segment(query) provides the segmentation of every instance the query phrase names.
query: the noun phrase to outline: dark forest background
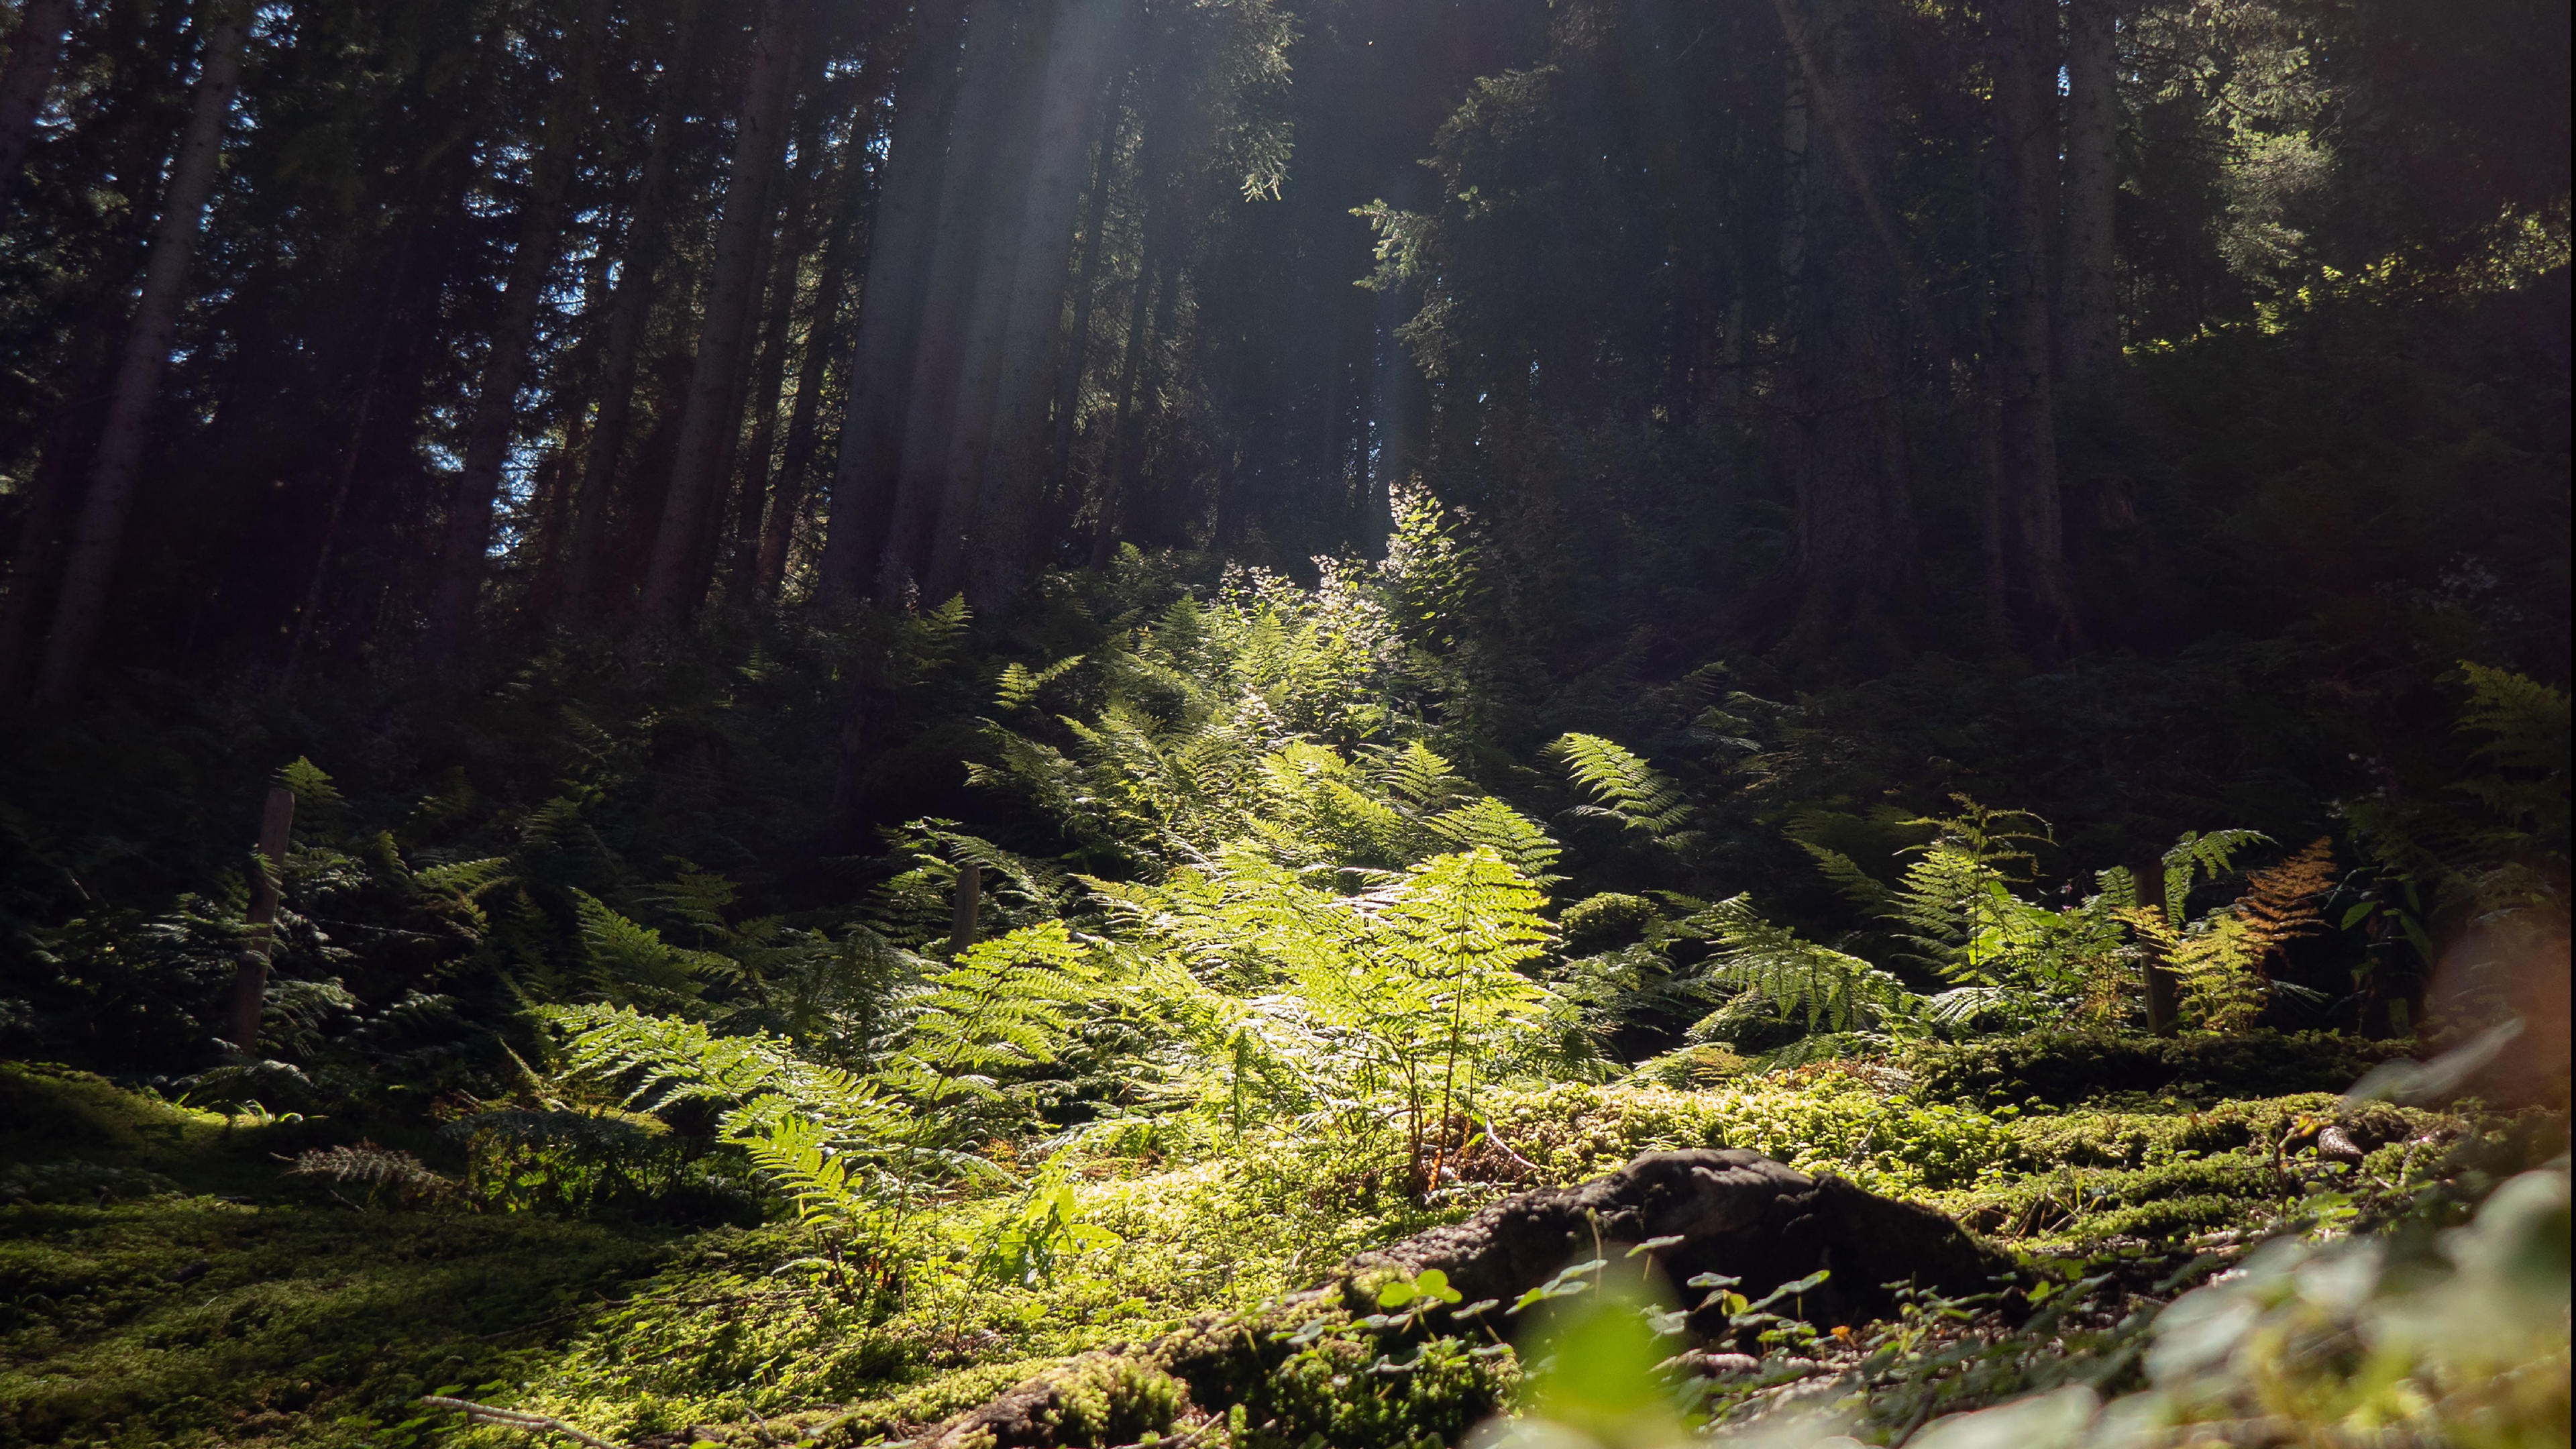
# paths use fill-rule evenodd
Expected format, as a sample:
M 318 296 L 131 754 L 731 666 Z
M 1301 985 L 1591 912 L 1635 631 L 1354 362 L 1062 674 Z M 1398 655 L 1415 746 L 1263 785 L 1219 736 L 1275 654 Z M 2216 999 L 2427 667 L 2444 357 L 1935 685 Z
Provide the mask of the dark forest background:
M 1045 670 L 1232 578 L 1368 579 L 1402 642 L 1391 712 L 1353 738 L 1425 738 L 1490 786 L 1551 799 L 1536 752 L 1568 729 L 1617 737 L 1677 774 L 1716 822 L 1693 863 L 1587 867 L 1709 895 L 1763 883 L 1794 914 L 1832 908 L 1784 829 L 1887 856 L 1898 820 L 1964 794 L 2054 821 L 2053 879 L 2142 858 L 2184 830 L 2243 824 L 2289 842 L 2449 809 L 2473 767 L 2458 719 L 2464 661 L 2564 685 L 2568 642 L 2568 9 L 2542 0 L 2015 0 L 1897 5 L 1875 0 L 756 0 L 18 0 L 0 96 L 0 731 L 14 1032 L 91 1061 L 205 1063 L 222 952 L 184 978 L 121 976 L 110 941 L 242 893 L 259 797 L 285 762 L 309 758 L 356 821 L 434 862 L 518 851 L 516 871 L 646 912 L 672 860 L 723 874 L 763 911 L 829 913 L 902 865 L 883 831 L 956 819 L 1034 856 L 1077 849 L 1047 815 L 975 788 L 997 669 Z M 495 994 L 577 931 L 570 896 L 534 885 L 511 950 L 459 937 L 342 966 L 359 1011 L 471 976 Z M 2347 1023 L 2422 994 L 2410 977 L 2330 993 Z

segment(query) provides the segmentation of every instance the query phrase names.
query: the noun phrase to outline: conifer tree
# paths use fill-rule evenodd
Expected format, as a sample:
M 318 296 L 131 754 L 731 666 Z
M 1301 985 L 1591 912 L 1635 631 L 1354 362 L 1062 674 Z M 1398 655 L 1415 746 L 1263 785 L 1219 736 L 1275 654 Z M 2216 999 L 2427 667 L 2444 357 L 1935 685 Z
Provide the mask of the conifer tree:
M 158 393 L 185 303 L 189 274 L 214 186 L 224 135 L 240 78 L 241 52 L 254 9 L 248 0 L 211 0 L 197 12 L 202 40 L 189 120 L 173 156 L 139 298 L 135 305 L 70 547 L 36 691 L 39 701 L 60 704 L 72 700 L 88 671 L 120 564 Z

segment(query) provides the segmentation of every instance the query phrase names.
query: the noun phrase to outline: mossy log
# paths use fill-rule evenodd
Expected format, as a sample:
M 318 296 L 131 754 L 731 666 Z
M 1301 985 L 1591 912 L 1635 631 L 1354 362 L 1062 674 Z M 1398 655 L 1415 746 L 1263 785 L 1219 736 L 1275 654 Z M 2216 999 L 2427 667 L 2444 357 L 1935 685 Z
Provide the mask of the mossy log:
M 1295 1351 L 1280 1341 L 1285 1331 L 1322 1317 L 1353 1323 L 1373 1309 L 1379 1284 L 1439 1268 L 1469 1303 L 1488 1298 L 1507 1306 L 1569 1264 L 1629 1245 L 1665 1240 L 1652 1257 L 1677 1286 L 1704 1271 L 1734 1276 L 1754 1295 L 1825 1268 L 1829 1280 L 1802 1298 L 1804 1316 L 1818 1323 L 1859 1322 L 1888 1308 L 1888 1285 L 1910 1282 L 1959 1294 L 1984 1288 L 2010 1262 L 1937 1212 L 1873 1195 L 1832 1176 L 1809 1177 L 1750 1150 L 1705 1149 L 1643 1153 L 1614 1174 L 1577 1186 L 1524 1193 L 1346 1264 L 1334 1282 L 1253 1314 L 1210 1315 L 1144 1346 L 1074 1359 L 915 1439 L 918 1449 L 1053 1449 L 1132 1442 L 1145 1431 L 1166 1431 L 1193 1407 L 1216 1414 L 1247 1405 L 1281 1443 L 1304 1439 L 1303 1426 L 1279 1420 L 1271 1376 Z M 1440 1328 L 1416 1325 L 1390 1336 L 1436 1337 Z

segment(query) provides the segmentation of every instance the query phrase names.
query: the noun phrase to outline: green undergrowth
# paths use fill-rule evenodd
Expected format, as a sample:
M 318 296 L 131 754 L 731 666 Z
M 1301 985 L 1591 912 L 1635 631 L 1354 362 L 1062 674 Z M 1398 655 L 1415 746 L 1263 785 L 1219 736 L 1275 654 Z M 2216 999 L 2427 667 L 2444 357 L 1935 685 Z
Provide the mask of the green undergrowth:
M 1531 1186 L 1583 1181 L 1650 1149 L 1740 1145 L 1944 1209 L 2021 1253 L 2036 1276 L 2099 1258 L 2149 1282 L 2194 1260 L 2213 1230 L 2244 1238 L 2275 1222 L 2349 1222 L 2431 1180 L 2466 1147 L 2516 1130 L 2509 1120 L 2343 1102 L 2323 1093 L 2210 1101 L 2128 1095 L 2092 1105 L 1971 1107 L 1927 1099 L 1920 1077 L 1888 1066 L 1829 1063 L 1689 1089 L 1637 1084 L 1563 1086 L 1487 1097 L 1473 1143 L 1425 1205 L 1403 1191 L 1399 1142 L 1279 1127 L 1209 1140 L 1149 1132 L 1092 1134 L 1093 1147 L 1018 1166 L 1036 1188 L 944 1206 L 892 1312 L 874 1311 L 842 1246 L 825 1230 L 788 1224 L 687 1233 L 527 1213 L 359 1210 L 281 1178 L 279 1156 L 333 1137 L 330 1122 L 230 1122 L 73 1074 L 0 1068 L 11 1107 L 5 1180 L 23 1188 L 0 1218 L 0 1444 L 495 1444 L 517 1435 L 418 1408 L 419 1394 L 444 1391 L 540 1412 L 618 1439 L 820 1435 L 847 1445 L 894 1440 L 1024 1379 L 1215 1323 L 1271 1327 L 1281 1297 L 1324 1282 L 1347 1257 Z M 1453 1355 L 1395 1374 L 1368 1339 L 1325 1336 L 1281 1352 L 1243 1392 L 1334 1445 L 1403 1444 L 1497 1403 L 1514 1372 L 1508 1360 Z M 1103 1379 L 1095 1406 L 1113 1424 L 1153 1409 L 1157 1384 Z M 2319 1155 L 2327 1126 L 2367 1151 L 2358 1166 Z M 1048 1251 L 1030 1252 L 1033 1203 L 1052 1213 Z M 1256 1421 L 1237 1443 L 1267 1443 Z
M 2226 1034 L 2161 1037 L 2098 1032 L 2050 1031 L 1956 1043 L 1925 1043 L 1908 1052 L 1906 1065 L 1926 1096 L 1985 1105 L 2044 1103 L 2061 1105 L 2136 1094 L 2185 1100 L 2340 1091 L 2381 1062 L 2416 1054 L 2415 1043 L 2361 1039 L 2328 1032 L 2287 1033 L 2260 1030 Z
M 328 1122 L 231 1120 L 123 1090 L 91 1075 L 0 1064 L 0 1445 L 410 1445 L 430 1442 L 418 1396 L 438 1390 L 501 1393 L 541 1370 L 567 1326 L 660 1260 L 668 1234 L 529 1215 L 489 1216 L 361 1211 L 281 1179 L 278 1157 L 329 1133 Z
M 1817 1067 L 1701 1091 L 1625 1086 L 1573 1086 L 1491 1098 L 1487 1133 L 1431 1208 L 1409 1208 L 1365 1164 L 1388 1145 L 1259 1136 L 1186 1163 L 1097 1155 L 1074 1175 L 1080 1220 L 1114 1238 L 1024 1280 L 998 1281 L 971 1271 L 975 1255 L 1007 1227 L 1007 1200 L 956 1206 L 942 1220 L 948 1262 L 917 1265 L 903 1311 L 878 1324 L 864 1321 L 811 1237 L 786 1227 L 700 1239 L 713 1256 L 680 1263 L 573 1347 L 551 1375 L 515 1403 L 630 1436 L 760 1420 L 811 1423 L 816 1402 L 848 1403 L 831 1436 L 851 1445 L 898 1437 L 1077 1354 L 1141 1346 L 1211 1314 L 1253 1323 L 1284 1293 L 1321 1284 L 1342 1259 L 1526 1187 L 1584 1181 L 1651 1149 L 1741 1145 L 1955 1212 L 2036 1262 L 2124 1254 L 2149 1280 L 2192 1260 L 2204 1230 L 2356 1215 L 2356 1199 L 2422 1184 L 2476 1125 L 2455 1115 L 2376 1106 L 2350 1110 L 2326 1094 L 2149 1109 L 1987 1113 L 1915 1100 L 1885 1071 Z M 2318 1130 L 2333 1122 L 2378 1147 L 2359 1172 L 2316 1156 Z M 1341 1399 L 1266 1385 L 1320 1413 L 1352 1410 L 1351 1367 L 1301 1361 L 1289 1372 L 1343 1378 Z

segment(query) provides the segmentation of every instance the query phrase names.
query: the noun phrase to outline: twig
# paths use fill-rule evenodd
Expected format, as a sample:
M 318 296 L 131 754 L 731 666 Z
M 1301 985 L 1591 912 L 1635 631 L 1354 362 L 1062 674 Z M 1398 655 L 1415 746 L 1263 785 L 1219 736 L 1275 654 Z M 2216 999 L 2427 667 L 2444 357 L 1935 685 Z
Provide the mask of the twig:
M 1200 1442 L 1209 1434 L 1227 1422 L 1221 1419 L 1214 1419 L 1178 1437 L 1160 1439 L 1157 1443 L 1160 1449 L 1189 1449 Z M 1148 1449 L 1140 1442 L 1117 1447 L 1117 1449 Z
M 621 1449 L 615 1442 L 594 1435 L 562 1420 L 538 1414 L 483 1405 L 472 1401 L 437 1395 L 422 1396 L 420 1402 L 434 1407 L 457 1410 L 463 1413 L 468 1423 L 488 1422 L 529 1431 L 545 1430 L 562 1434 L 594 1449 Z
M 1524 1168 L 1534 1173 L 1543 1171 L 1537 1165 L 1514 1150 L 1499 1135 L 1489 1118 L 1470 1118 L 1483 1128 L 1487 1140 Z

